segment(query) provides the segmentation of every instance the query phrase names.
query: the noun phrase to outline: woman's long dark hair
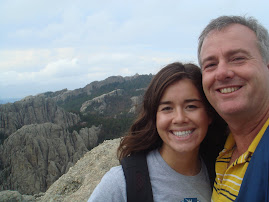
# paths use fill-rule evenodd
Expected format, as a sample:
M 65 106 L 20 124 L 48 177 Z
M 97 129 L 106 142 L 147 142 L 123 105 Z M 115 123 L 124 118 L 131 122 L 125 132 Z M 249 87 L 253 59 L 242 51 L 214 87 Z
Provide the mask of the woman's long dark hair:
M 226 125 L 211 106 L 206 98 L 202 88 L 202 77 L 200 68 L 195 65 L 190 63 L 186 64 L 175 62 L 164 67 L 155 75 L 145 92 L 141 109 L 137 119 L 131 127 L 127 135 L 122 138 L 117 153 L 119 160 L 129 155 L 140 152 L 144 152 L 146 153 L 154 149 L 159 148 L 162 144 L 162 140 L 157 132 L 156 123 L 156 115 L 160 100 L 166 88 L 177 81 L 184 79 L 189 79 L 198 90 L 206 108 L 208 114 L 213 120 L 206 137 L 200 147 L 200 151 L 209 155 L 215 154 L 224 141 L 222 137 L 223 136 Z

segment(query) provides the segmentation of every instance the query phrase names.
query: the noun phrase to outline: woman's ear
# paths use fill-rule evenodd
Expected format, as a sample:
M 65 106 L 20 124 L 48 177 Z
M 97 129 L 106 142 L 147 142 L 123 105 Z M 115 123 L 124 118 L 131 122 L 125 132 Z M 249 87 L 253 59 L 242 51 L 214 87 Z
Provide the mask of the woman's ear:
M 211 125 L 213 121 L 212 115 L 211 117 L 209 114 L 209 125 Z
M 212 111 L 209 111 L 207 112 L 209 123 L 208 125 L 211 125 L 213 123 L 214 117 L 214 113 L 213 115 Z

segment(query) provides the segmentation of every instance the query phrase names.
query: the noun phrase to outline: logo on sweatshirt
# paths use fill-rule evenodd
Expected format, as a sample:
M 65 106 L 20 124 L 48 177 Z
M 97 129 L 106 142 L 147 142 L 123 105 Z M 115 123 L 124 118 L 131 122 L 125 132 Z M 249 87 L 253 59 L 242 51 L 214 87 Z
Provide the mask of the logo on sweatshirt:
M 183 198 L 185 199 L 180 202 L 201 202 L 196 198 Z

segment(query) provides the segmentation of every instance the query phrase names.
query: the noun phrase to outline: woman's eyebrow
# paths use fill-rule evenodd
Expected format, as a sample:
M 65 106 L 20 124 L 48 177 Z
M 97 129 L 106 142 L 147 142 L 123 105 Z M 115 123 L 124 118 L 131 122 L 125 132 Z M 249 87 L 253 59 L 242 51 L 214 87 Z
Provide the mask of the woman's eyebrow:
M 202 102 L 202 100 L 201 99 L 191 98 L 192 99 L 188 99 L 184 100 L 184 103 L 197 102 Z M 171 104 L 173 102 L 171 101 L 162 101 L 158 104 L 161 105 Z
M 170 101 L 162 101 L 158 104 L 160 105 L 164 105 L 173 103 Z
M 184 101 L 185 103 L 196 102 L 203 102 L 201 101 L 203 100 L 194 98 L 192 99 L 187 99 Z

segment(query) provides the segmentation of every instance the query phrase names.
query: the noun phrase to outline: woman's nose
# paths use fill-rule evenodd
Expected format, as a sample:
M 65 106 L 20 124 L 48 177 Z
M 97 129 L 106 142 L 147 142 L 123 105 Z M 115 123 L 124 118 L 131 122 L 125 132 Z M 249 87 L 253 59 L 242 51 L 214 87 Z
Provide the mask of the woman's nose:
M 182 110 L 177 110 L 174 112 L 173 123 L 182 123 L 187 121 L 187 117 L 184 111 Z

